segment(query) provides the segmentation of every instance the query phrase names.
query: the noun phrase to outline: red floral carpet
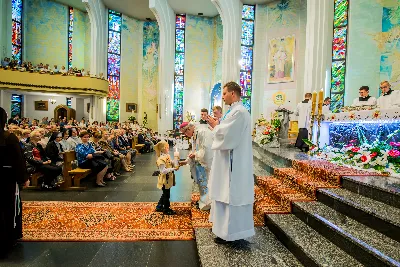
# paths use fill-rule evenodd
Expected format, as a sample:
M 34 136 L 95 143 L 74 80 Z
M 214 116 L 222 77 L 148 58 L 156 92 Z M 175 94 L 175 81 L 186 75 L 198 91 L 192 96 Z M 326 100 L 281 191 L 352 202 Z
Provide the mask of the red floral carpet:
M 172 203 L 171 206 L 178 214 L 174 216 L 166 216 L 161 213 L 155 212 L 156 203 L 137 202 L 129 203 L 107 202 L 53 202 L 49 201 L 43 202 L 28 201 L 23 203 L 23 241 L 128 241 L 151 240 L 194 240 L 194 233 L 191 218 L 191 203 Z

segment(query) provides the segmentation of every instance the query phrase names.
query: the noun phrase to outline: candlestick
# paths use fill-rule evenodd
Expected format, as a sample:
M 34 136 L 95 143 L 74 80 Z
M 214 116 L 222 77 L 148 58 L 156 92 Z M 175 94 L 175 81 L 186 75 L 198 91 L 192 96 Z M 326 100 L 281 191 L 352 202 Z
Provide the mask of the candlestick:
M 322 109 L 323 103 L 324 93 L 323 89 L 321 89 L 318 94 L 318 114 L 321 115 L 322 115 Z
M 317 97 L 317 93 L 315 90 L 312 94 L 312 115 L 315 115 L 316 103 Z

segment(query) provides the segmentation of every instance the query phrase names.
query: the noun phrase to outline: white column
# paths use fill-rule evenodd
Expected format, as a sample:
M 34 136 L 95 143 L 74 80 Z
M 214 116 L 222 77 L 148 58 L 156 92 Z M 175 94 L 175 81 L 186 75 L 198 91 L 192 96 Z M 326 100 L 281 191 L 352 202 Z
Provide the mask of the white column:
M 160 31 L 159 78 L 159 92 L 158 96 L 159 112 L 161 112 L 161 120 L 158 113 L 158 131 L 162 133 L 173 128 L 173 104 L 174 82 L 174 57 L 175 35 L 175 13 L 169 5 L 167 1 L 163 0 L 149 0 L 149 7 L 157 19 Z
M 325 95 L 329 95 L 330 86 L 329 86 L 332 51 L 333 25 L 333 15 L 334 9 L 332 0 L 321 0 L 317 1 L 313 0 L 307 0 L 307 15 L 306 38 L 305 64 L 304 83 L 304 93 L 311 92 L 315 90 L 325 89 Z
M 241 58 L 241 53 L 240 49 L 241 41 L 241 14 L 243 5 L 240 0 L 211 0 L 216 7 L 221 17 L 223 26 L 223 40 L 222 63 L 222 85 L 230 81 L 234 81 L 239 82 L 240 66 L 239 62 Z
M 108 26 L 108 13 L 106 8 L 101 0 L 85 0 L 85 5 L 89 16 L 91 28 L 91 65 L 90 70 L 91 74 L 98 75 L 102 72 L 105 78 L 107 75 L 107 50 L 108 32 L 107 34 Z

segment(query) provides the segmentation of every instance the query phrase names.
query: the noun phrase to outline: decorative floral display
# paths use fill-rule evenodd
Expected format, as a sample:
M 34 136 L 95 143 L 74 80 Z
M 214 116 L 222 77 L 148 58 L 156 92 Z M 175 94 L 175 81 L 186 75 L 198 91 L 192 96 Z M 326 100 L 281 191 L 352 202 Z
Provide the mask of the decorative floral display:
M 377 139 L 369 144 L 367 141 L 358 146 L 356 140 L 352 140 L 347 144 L 337 147 L 327 146 L 323 148 L 320 148 L 308 140 L 304 140 L 310 147 L 310 154 L 318 158 L 324 159 L 339 165 L 344 165 L 352 168 L 370 171 L 377 171 L 384 174 L 391 174 L 389 175 L 400 177 L 400 142 L 388 142 L 392 137 L 400 133 L 400 128 L 387 136 L 386 140 L 381 140 Z
M 260 145 L 263 146 L 267 145 L 267 147 L 278 147 L 280 146 L 278 140 L 278 135 L 281 125 L 281 123 L 279 119 L 273 119 L 270 124 L 266 119 L 262 117 L 256 121 L 256 133 L 254 141 Z
M 326 115 L 325 120 L 333 122 L 333 121 L 337 121 L 341 122 L 357 120 L 373 121 L 380 120 L 400 120 L 400 108 L 386 109 L 380 109 L 372 108 L 375 106 L 366 106 L 363 108 L 359 107 L 358 109 L 344 109 L 345 111 L 338 113 L 331 113 Z

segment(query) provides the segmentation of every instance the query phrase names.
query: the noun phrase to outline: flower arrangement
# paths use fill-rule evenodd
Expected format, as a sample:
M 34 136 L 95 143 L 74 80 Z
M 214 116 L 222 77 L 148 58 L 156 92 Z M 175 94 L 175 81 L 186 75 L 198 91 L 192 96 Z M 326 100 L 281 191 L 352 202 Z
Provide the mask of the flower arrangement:
M 264 118 L 262 114 L 261 113 L 261 118 L 258 119 L 256 123 L 256 125 L 261 126 L 268 124 L 267 123 L 266 119 Z
M 128 117 L 128 120 L 132 122 L 136 121 L 136 120 L 135 116 L 132 116 L 132 115 Z
M 276 139 L 279 131 L 279 128 L 276 128 L 274 125 L 267 122 L 266 121 L 264 132 L 263 130 L 262 134 L 259 139 L 259 143 L 263 145 L 267 144 L 271 142 L 275 139 Z
M 392 137 L 400 132 L 400 128 L 387 136 L 387 139 L 383 141 L 376 140 L 370 144 L 365 142 L 357 147 L 355 140 L 350 141 L 349 144 L 342 145 L 342 148 L 336 148 L 329 146 L 327 146 L 321 149 L 309 140 L 304 140 L 310 147 L 310 154 L 318 158 L 324 159 L 339 165 L 345 165 L 353 168 L 365 170 L 372 170 L 384 173 L 389 173 L 394 176 L 400 176 L 400 142 L 388 142 Z

